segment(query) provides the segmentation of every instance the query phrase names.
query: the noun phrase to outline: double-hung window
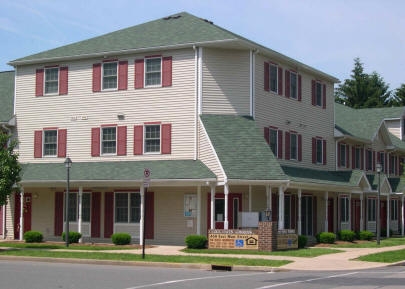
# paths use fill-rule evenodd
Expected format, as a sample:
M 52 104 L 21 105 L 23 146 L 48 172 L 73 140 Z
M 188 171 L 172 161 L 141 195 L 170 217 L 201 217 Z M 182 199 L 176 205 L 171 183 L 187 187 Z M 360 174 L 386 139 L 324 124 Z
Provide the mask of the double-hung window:
M 322 83 L 318 82 L 316 82 L 316 87 L 315 94 L 316 94 L 315 98 L 316 104 L 317 106 L 321 106 L 323 105 L 322 102 L 323 95 L 322 90 Z
M 77 222 L 79 218 L 79 209 L 78 205 L 79 201 L 79 196 L 77 192 L 70 192 L 69 195 L 68 217 L 70 222 Z M 82 196 L 82 221 L 85 222 L 90 222 L 91 202 L 91 197 L 90 193 L 83 193 Z
M 373 153 L 372 149 L 367 149 L 366 152 L 366 170 L 368 171 L 372 171 L 373 169 Z
M 162 72 L 161 70 L 162 66 L 161 64 L 162 60 L 161 56 L 156 58 L 146 58 L 145 61 L 145 87 L 150 86 L 160 86 L 161 84 L 161 78 Z
M 340 199 L 340 219 L 342 223 L 346 223 L 349 222 L 349 208 L 350 210 L 349 202 L 349 198 L 346 196 L 342 196 Z
M 378 160 L 381 165 L 382 171 L 383 172 L 387 171 L 386 170 L 385 159 L 385 152 L 379 152 L 378 155 L 379 156 Z
M 316 163 L 321 164 L 323 164 L 323 140 L 318 138 L 317 137 L 315 141 L 316 143 Z
M 390 170 L 390 174 L 395 175 L 396 175 L 398 171 L 397 164 L 398 156 L 390 156 L 390 162 L 389 166 Z
M 45 68 L 45 77 L 44 82 L 45 90 L 45 94 L 58 94 L 59 86 L 59 69 L 58 67 L 55 67 L 51 68 Z
M 118 79 L 117 69 L 118 63 L 116 62 L 104 62 L 102 68 L 103 66 L 102 73 L 102 86 L 103 90 L 113 89 L 117 89 Z
M 44 130 L 43 135 L 43 156 L 57 156 L 57 142 L 58 144 L 57 130 Z
M 269 131 L 269 144 L 272 151 L 275 156 L 278 156 L 278 130 L 276 129 L 270 128 Z
M 273 64 L 270 64 L 269 67 L 269 81 L 270 81 L 269 85 L 270 91 L 277 93 L 278 93 L 278 66 Z
M 291 71 L 290 74 L 290 98 L 297 99 L 298 99 L 298 77 L 297 73 Z
M 145 125 L 145 135 L 144 139 L 145 143 L 145 153 L 160 153 L 161 137 L 161 131 L 160 133 L 161 126 L 159 125 Z
M 370 222 L 375 222 L 376 220 L 376 203 L 377 203 L 375 198 L 368 198 L 367 201 L 367 220 Z
M 115 223 L 140 223 L 140 211 L 141 199 L 139 193 L 131 193 L 122 192 L 118 193 L 115 193 Z
M 116 131 L 116 127 L 103 127 L 102 129 L 101 148 L 103 154 L 115 154 L 116 152 L 117 144 Z
M 358 147 L 356 147 L 354 151 L 354 169 L 361 169 L 362 167 L 361 163 L 362 157 L 361 158 L 362 149 Z
M 340 167 L 347 167 L 347 157 L 346 153 L 347 149 L 347 145 L 343 143 L 340 143 L 339 146 L 339 163 Z
M 396 199 L 392 199 L 390 203 L 390 217 L 391 221 L 398 221 L 398 200 Z
M 295 133 L 291 133 L 290 136 L 290 159 L 293 160 L 298 160 L 298 135 Z

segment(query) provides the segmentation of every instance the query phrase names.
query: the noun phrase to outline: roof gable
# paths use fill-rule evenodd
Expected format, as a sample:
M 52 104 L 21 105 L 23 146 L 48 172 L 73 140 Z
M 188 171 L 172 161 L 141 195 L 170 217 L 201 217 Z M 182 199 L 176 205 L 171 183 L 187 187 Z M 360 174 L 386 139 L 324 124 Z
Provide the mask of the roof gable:
M 13 115 L 14 97 L 15 75 L 14 71 L 8 71 L 4 72 L 0 72 L 0 104 L 1 102 L 0 109 L 0 123 L 6 123 L 11 119 Z

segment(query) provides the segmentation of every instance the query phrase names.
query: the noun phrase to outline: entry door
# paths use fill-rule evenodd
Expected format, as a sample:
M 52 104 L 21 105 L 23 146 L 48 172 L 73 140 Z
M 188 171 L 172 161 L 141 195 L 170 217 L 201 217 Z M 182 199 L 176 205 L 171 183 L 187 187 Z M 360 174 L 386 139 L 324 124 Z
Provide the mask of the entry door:
M 301 203 L 301 215 L 302 213 L 301 220 L 301 225 L 302 235 L 312 236 L 313 234 L 313 197 L 311 196 L 302 196 Z
M 242 209 L 242 199 L 241 194 L 233 193 L 228 194 L 228 225 L 229 229 L 235 229 L 239 227 L 238 221 L 238 217 L 239 213 Z M 224 194 L 215 194 L 215 215 L 214 217 L 215 229 L 224 229 L 225 213 L 225 198 Z M 208 218 L 207 224 L 210 224 L 210 213 L 211 209 L 210 194 L 208 196 L 208 204 L 207 208 L 208 208 L 207 214 Z
M 24 224 L 23 233 L 24 233 L 31 230 L 31 218 L 32 198 L 31 193 L 25 193 L 24 196 L 23 212 Z M 20 229 L 21 228 L 20 223 L 20 204 L 21 206 L 20 198 L 21 200 L 20 194 L 16 194 L 15 197 L 15 207 L 14 218 L 15 216 L 14 223 L 14 237 L 15 239 L 19 239 Z
M 334 205 L 333 198 L 328 198 L 328 232 L 333 232 L 334 224 Z
M 387 227 L 387 202 L 385 201 L 381 201 L 380 204 L 381 204 L 380 213 L 380 225 L 381 229 L 386 229 Z

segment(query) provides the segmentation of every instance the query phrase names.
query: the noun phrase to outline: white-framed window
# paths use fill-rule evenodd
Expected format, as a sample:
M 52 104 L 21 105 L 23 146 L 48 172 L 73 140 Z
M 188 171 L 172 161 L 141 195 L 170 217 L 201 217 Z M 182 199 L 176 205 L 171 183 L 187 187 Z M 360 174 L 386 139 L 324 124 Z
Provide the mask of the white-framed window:
M 162 58 L 160 57 L 154 57 L 150 58 L 145 58 L 145 87 L 150 86 L 160 86 L 162 82 L 161 78 L 162 72 Z
M 315 104 L 322 107 L 323 91 L 322 87 L 323 87 L 322 83 L 317 81 L 316 83 L 315 90 Z
M 136 192 L 115 192 L 115 223 L 139 223 L 141 218 L 140 213 L 141 200 L 140 193 Z
M 158 125 L 145 125 L 144 147 L 145 153 L 160 153 L 161 143 L 161 128 L 160 124 L 156 124 Z
M 397 162 L 397 160 L 398 156 L 390 156 L 390 162 L 389 164 L 390 174 L 395 175 L 398 173 Z
M 347 165 L 346 160 L 347 162 L 346 150 L 347 152 L 347 147 L 346 147 L 347 145 L 343 143 L 340 143 L 339 146 L 340 160 L 339 158 L 340 167 L 346 167 Z
M 385 152 L 378 152 L 379 156 L 379 161 L 381 165 L 382 171 L 383 172 L 385 172 L 385 167 L 386 169 L 385 162 Z
M 269 81 L 270 81 L 269 85 L 270 91 L 277 93 L 278 93 L 278 66 L 270 63 L 269 66 Z
M 367 149 L 366 154 L 366 170 L 368 171 L 372 171 L 373 169 L 373 153 L 372 149 Z
M 297 99 L 298 99 L 298 74 L 296 72 L 290 71 L 290 98 Z
M 290 159 L 293 160 L 298 160 L 298 134 L 294 133 L 290 133 Z
M 354 157 L 355 157 L 354 163 L 355 167 L 353 168 L 357 169 L 361 169 L 361 151 L 362 151 L 360 147 L 356 147 L 355 149 L 355 153 Z
M 321 164 L 323 164 L 323 140 L 318 138 L 316 138 L 316 163 Z
M 45 68 L 45 77 L 44 82 L 45 94 L 58 94 L 59 90 L 59 69 L 58 67 L 54 67 L 52 68 Z
M 269 144 L 271 149 L 273 153 L 277 158 L 278 154 L 278 149 L 282 149 L 280 148 L 278 148 L 278 130 L 273 128 L 269 128 Z
M 117 145 L 117 138 L 116 127 L 103 127 L 101 131 L 101 148 L 102 154 L 114 154 L 116 153 Z
M 345 223 L 349 222 L 349 212 L 350 208 L 349 204 L 349 200 L 348 196 L 341 196 L 340 199 L 340 218 L 341 222 Z
M 118 88 L 118 62 L 104 62 L 102 66 L 102 89 L 105 90 L 113 90 Z
M 391 199 L 390 206 L 390 217 L 391 221 L 398 221 L 398 200 L 396 199 Z
M 57 156 L 57 152 L 58 136 L 57 130 L 44 130 L 43 133 L 43 156 Z
M 79 194 L 76 192 L 69 192 L 69 200 L 68 213 L 68 217 L 70 222 L 77 222 L 79 218 L 79 210 L 78 206 L 79 200 Z M 85 222 L 90 222 L 91 206 L 91 194 L 89 193 L 83 193 L 82 196 L 82 221 Z
M 377 203 L 375 198 L 368 198 L 367 201 L 367 220 L 371 222 L 377 221 L 376 220 L 376 205 Z

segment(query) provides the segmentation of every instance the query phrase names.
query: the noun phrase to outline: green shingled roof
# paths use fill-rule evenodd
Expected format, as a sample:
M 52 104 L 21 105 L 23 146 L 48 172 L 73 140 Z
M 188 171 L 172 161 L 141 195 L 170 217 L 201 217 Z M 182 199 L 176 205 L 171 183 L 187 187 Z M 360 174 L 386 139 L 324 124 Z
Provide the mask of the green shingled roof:
M 384 119 L 400 118 L 404 112 L 404 107 L 375 108 L 365 109 L 355 109 L 339 104 L 335 103 L 335 127 L 343 133 L 347 135 L 364 139 L 371 140 L 377 131 L 379 127 Z
M 392 192 L 404 192 L 405 190 L 405 177 L 399 177 L 395 178 L 388 178 L 388 180 L 392 189 Z
M 252 118 L 248 117 L 228 115 L 202 115 L 201 119 L 217 154 L 228 180 L 234 179 L 241 180 L 287 180 L 287 178 L 263 137 L 263 133 L 258 128 L 255 122 Z
M 15 80 L 14 82 L 15 75 L 14 71 L 8 71 L 6 72 L 0 72 L 0 123 L 4 123 L 9 121 L 12 118 L 13 114 L 14 92 L 14 88 Z
M 121 181 L 142 180 L 145 167 L 151 170 L 151 180 L 197 180 L 201 179 L 205 180 L 209 179 L 214 180 L 216 179 L 215 175 L 200 161 L 188 160 L 166 160 L 164 161 L 131 161 L 109 162 L 81 162 L 73 163 L 70 172 L 70 177 L 72 181 Z M 31 163 L 22 165 L 22 183 L 33 181 L 58 181 L 66 179 L 66 169 L 62 160 L 61 163 Z

